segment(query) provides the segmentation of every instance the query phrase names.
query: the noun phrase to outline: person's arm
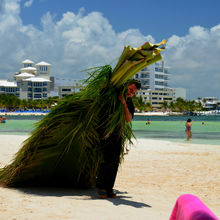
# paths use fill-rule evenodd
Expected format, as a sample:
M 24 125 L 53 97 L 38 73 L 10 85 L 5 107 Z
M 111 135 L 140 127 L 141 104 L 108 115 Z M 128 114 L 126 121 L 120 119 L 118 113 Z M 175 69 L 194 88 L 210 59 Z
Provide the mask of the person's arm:
M 132 116 L 129 110 L 124 97 L 123 96 L 119 96 L 119 99 L 123 105 L 124 112 L 125 114 L 125 118 L 126 122 L 130 122 L 132 120 Z

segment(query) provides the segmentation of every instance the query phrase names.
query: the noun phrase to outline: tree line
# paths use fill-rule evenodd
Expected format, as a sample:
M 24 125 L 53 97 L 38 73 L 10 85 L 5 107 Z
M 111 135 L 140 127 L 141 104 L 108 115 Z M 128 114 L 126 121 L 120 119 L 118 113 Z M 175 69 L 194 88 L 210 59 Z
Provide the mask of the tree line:
M 48 110 L 56 103 L 60 101 L 59 100 L 58 96 L 54 97 L 50 97 L 44 100 L 41 99 L 37 100 L 30 100 L 20 99 L 16 96 L 12 94 L 0 94 L 0 109 L 8 111 L 25 110 Z
M 166 101 L 165 101 L 161 104 L 161 108 L 160 110 L 164 111 L 181 112 L 181 113 L 188 112 L 192 113 L 196 111 L 199 111 L 204 110 L 202 105 L 201 102 L 197 102 L 194 100 L 185 100 L 181 98 L 178 98 L 174 101 L 169 103 Z M 146 103 L 144 102 L 142 97 L 140 96 L 134 96 L 133 98 L 133 102 L 136 109 L 137 109 L 141 112 L 148 111 L 152 111 L 153 109 L 152 104 L 150 103 Z
M 11 94 L 0 94 L 0 107 L 1 109 L 5 109 L 8 111 L 22 110 L 26 110 L 30 109 L 35 110 L 39 109 L 41 110 L 45 109 L 49 110 L 54 104 L 59 102 L 61 100 L 58 96 L 52 97 L 50 97 L 44 100 L 41 99 L 37 100 L 30 100 L 20 99 L 16 96 Z M 177 98 L 176 101 L 168 103 L 169 102 L 164 101 L 161 106 L 160 110 L 164 111 L 181 112 L 181 113 L 186 112 L 192 112 L 204 110 L 202 106 L 201 102 L 197 102 L 193 100 L 192 101 L 188 100 L 185 100 L 181 98 Z M 151 103 L 146 103 L 144 102 L 142 97 L 140 96 L 136 96 L 132 97 L 135 108 L 141 112 L 148 111 L 153 111 L 153 108 Z

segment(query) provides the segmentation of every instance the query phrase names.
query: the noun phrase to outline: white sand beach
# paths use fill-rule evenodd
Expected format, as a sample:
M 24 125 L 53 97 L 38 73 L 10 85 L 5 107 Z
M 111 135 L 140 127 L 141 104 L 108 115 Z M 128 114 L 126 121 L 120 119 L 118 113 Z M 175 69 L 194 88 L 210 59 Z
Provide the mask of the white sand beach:
M 46 219 L 59 220 L 73 219 L 80 220 L 141 220 L 168 220 L 176 200 L 182 194 L 189 193 L 197 196 L 211 209 L 214 214 L 220 217 L 220 146 L 210 145 L 199 145 L 187 143 L 174 143 L 166 141 L 138 139 L 131 148 L 122 165 L 119 170 L 115 186 L 115 188 L 118 192 L 118 197 L 115 199 L 102 200 L 97 197 L 95 189 L 83 190 L 56 188 L 28 188 L 20 189 L 0 188 L 0 219 L 29 220 L 42 220 Z M 0 135 L 0 168 L 9 163 L 27 136 L 5 135 Z

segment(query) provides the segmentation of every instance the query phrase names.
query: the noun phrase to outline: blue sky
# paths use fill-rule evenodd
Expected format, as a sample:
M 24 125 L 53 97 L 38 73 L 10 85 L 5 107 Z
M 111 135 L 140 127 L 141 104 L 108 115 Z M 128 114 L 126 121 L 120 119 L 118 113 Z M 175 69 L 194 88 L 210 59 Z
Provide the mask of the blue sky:
M 163 55 L 166 64 L 170 69 L 170 87 L 185 87 L 187 91 L 187 98 L 191 99 L 199 97 L 212 96 L 220 97 L 220 64 L 219 60 L 220 48 L 220 4 L 220 0 L 169 0 L 165 1 L 159 0 L 155 1 L 141 0 L 132 1 L 118 0 L 73 0 L 0 0 L 0 78 L 12 78 L 14 72 L 19 71 L 22 61 L 27 58 L 32 60 L 36 63 L 43 60 L 52 64 L 52 74 L 58 77 L 79 79 L 86 76 L 80 71 L 92 66 L 101 65 L 110 63 L 119 56 L 125 43 L 134 46 L 138 46 L 146 41 L 157 42 L 167 38 L 166 50 Z
M 139 29 L 143 35 L 152 35 L 157 42 L 164 38 L 168 38 L 174 34 L 180 36 L 182 36 L 186 34 L 191 26 L 198 25 L 202 26 L 206 28 L 210 28 L 220 23 L 220 15 L 219 11 L 220 7 L 220 0 L 169 0 L 165 1 L 159 0 L 155 1 L 143 0 L 97 0 L 76 0 L 72 1 L 68 0 L 35 0 L 29 8 L 22 8 L 21 18 L 25 24 L 33 24 L 40 28 L 41 28 L 40 17 L 48 11 L 50 11 L 52 15 L 56 16 L 56 20 L 59 20 L 64 12 L 71 11 L 77 14 L 80 8 L 85 8 L 85 14 L 95 11 L 101 12 L 105 18 L 107 18 L 109 22 L 113 27 L 116 32 L 121 32 L 130 29 Z

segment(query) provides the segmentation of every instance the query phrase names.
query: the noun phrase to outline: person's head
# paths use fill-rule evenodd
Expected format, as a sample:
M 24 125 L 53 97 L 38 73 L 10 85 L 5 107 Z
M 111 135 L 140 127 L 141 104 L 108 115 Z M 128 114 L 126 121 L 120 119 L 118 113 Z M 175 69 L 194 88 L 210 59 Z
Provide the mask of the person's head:
M 141 84 L 140 81 L 136 80 L 130 80 L 127 87 L 127 96 L 128 98 L 134 96 L 139 89 L 141 88 Z
M 188 122 L 191 122 L 192 120 L 190 118 L 186 121 Z

